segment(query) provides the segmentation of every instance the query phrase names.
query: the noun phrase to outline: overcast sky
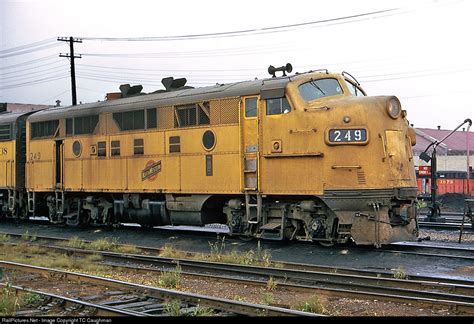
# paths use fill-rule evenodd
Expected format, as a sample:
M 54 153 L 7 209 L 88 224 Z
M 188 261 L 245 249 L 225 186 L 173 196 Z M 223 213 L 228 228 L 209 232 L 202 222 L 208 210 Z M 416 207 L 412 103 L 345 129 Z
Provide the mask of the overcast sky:
M 68 43 L 56 41 L 57 37 L 83 37 L 82 43 L 75 43 L 75 53 L 83 55 L 76 63 L 78 101 L 85 103 L 102 100 L 107 92 L 117 92 L 121 83 L 142 84 L 146 93 L 161 89 L 161 79 L 168 76 L 187 77 L 189 86 L 202 86 L 268 77 L 268 65 L 280 66 L 290 62 L 296 72 L 326 68 L 333 72 L 347 71 L 355 76 L 369 95 L 397 95 L 411 122 L 417 127 L 452 129 L 468 118 L 474 119 L 474 105 L 472 101 L 473 44 L 472 40 L 474 1 L 466 0 L 347 1 L 343 0 L 319 1 L 268 1 L 242 0 L 234 1 L 196 0 L 192 1 L 96 0 L 67 1 L 63 0 L 0 0 L 0 102 L 52 104 L 59 98 L 64 106 L 71 104 L 71 90 L 68 58 L 59 58 L 59 53 L 69 53 Z M 195 35 L 171 40 L 162 37 Z M 224 32 L 249 31 L 244 33 L 215 35 Z M 103 38 L 128 38 L 120 41 Z M 213 34 L 204 38 L 196 35 Z M 288 25 L 292 27 L 267 29 Z

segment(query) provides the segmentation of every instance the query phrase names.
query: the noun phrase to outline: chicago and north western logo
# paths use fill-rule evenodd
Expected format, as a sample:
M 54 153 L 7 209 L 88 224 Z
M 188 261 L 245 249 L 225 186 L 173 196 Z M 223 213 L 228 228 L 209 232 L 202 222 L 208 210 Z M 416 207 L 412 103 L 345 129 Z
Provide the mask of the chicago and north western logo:
M 148 161 L 144 170 L 142 170 L 142 181 L 146 180 L 153 181 L 156 179 L 157 175 L 161 170 L 161 160 L 156 162 L 151 160 L 149 161 Z

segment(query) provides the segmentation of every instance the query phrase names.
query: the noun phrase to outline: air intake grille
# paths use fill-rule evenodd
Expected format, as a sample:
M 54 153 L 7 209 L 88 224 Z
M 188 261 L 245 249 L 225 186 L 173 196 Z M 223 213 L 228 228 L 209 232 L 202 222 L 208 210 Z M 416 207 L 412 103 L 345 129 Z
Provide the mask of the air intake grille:
M 358 183 L 364 185 L 366 184 L 366 180 L 364 171 L 357 171 L 357 177 Z

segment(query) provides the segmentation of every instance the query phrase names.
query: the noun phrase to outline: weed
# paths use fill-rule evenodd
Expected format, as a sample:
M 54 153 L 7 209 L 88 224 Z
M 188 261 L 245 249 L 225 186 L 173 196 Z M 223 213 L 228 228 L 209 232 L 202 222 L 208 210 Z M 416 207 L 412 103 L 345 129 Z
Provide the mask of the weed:
M 265 305 L 269 305 L 274 303 L 275 301 L 275 299 L 273 293 L 269 292 L 263 291 L 261 298 L 261 303 Z
M 210 308 L 197 305 L 193 310 L 191 314 L 189 315 L 194 316 L 210 316 L 215 315 L 214 310 L 210 309 Z
M 10 240 L 10 236 L 7 234 L 0 234 L 0 242 L 6 242 Z
M 178 262 L 175 270 L 162 272 L 159 279 L 158 283 L 160 287 L 167 288 L 175 289 L 179 288 L 179 287 L 181 283 L 181 267 Z
M 25 306 L 30 306 L 38 304 L 42 299 L 41 295 L 40 295 L 36 293 L 27 293 L 22 299 L 22 304 Z
M 393 276 L 396 279 L 408 279 L 408 276 L 405 269 L 403 267 L 399 267 L 396 271 Z
M 117 247 L 117 251 L 123 253 L 133 254 L 137 254 L 141 251 L 136 246 L 130 245 L 121 245 Z
M 106 238 L 104 239 L 100 239 L 87 244 L 86 248 L 89 249 L 99 251 L 107 251 L 116 250 L 118 245 L 118 239 L 116 238 L 112 238 L 112 241 Z
M 314 313 L 321 314 L 325 313 L 326 311 L 318 296 L 314 295 L 313 295 L 306 301 L 297 305 L 296 308 L 301 311 Z
M 26 232 L 22 234 L 21 239 L 25 241 L 29 241 L 30 239 L 29 232 L 27 229 Z
M 217 242 L 213 243 L 209 242 L 211 259 L 215 261 L 221 261 L 222 257 L 222 254 L 225 249 L 225 237 L 221 237 L 223 238 L 221 240 L 219 235 L 217 235 Z
M 270 277 L 267 282 L 266 287 L 267 290 L 270 291 L 275 291 L 277 287 L 277 283 L 276 282 L 273 278 L 274 277 Z
M 64 244 L 68 247 L 74 248 L 81 249 L 85 248 L 86 244 L 84 241 L 77 236 L 73 236 L 69 238 L 69 240 Z
M 234 296 L 233 300 L 239 301 L 241 302 L 245 302 L 247 301 L 245 297 L 242 297 L 238 295 Z
M 184 258 L 187 256 L 186 252 L 177 250 L 171 245 L 167 243 L 161 251 L 160 254 L 161 257 L 174 258 Z
M 18 306 L 18 298 L 15 293 L 11 286 L 11 283 L 6 283 L 5 287 L 1 290 L 0 301 L 0 316 L 13 316 L 16 312 L 16 310 Z
M 165 303 L 164 306 L 164 314 L 167 316 L 180 316 L 181 312 L 180 311 L 181 306 L 179 302 L 180 301 L 174 300 L 173 301 Z

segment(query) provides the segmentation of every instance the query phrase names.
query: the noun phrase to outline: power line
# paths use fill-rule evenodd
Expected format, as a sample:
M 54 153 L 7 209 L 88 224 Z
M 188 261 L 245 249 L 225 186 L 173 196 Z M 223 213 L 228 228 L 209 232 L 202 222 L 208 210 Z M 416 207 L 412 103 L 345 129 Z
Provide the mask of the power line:
M 28 71 L 40 68 L 41 67 L 48 66 L 52 67 L 51 66 L 61 63 L 62 62 L 56 61 L 58 62 L 42 64 L 40 65 L 31 67 L 24 69 L 13 71 L 8 72 L 4 73 L 0 73 L 0 77 L 12 74 L 16 74 L 20 72 Z
M 45 61 L 50 60 L 53 58 L 57 58 L 57 56 L 55 55 L 50 55 L 48 56 L 47 56 L 36 59 L 33 60 L 7 66 L 0 67 L 0 70 L 15 68 L 19 66 L 29 65 L 34 64 Z
M 10 81 L 13 79 L 27 79 L 38 76 L 38 74 L 42 74 L 47 75 L 47 74 L 56 73 L 60 70 L 64 70 L 66 68 L 63 66 L 57 66 L 47 69 L 38 71 L 28 72 L 23 74 L 19 74 L 7 76 L 0 76 L 0 79 L 3 83 L 5 80 Z
M 28 54 L 35 52 L 60 46 L 60 44 L 48 44 L 43 46 L 16 52 L 12 53 L 4 54 L 5 55 L 0 55 L 0 58 L 7 58 L 9 57 L 21 55 Z
M 327 19 L 309 22 L 285 25 L 269 27 L 257 29 L 249 29 L 236 31 L 212 33 L 196 34 L 168 36 L 146 37 L 130 37 L 122 38 L 100 37 L 82 37 L 83 40 L 104 41 L 175 41 L 182 40 L 201 39 L 212 38 L 233 37 L 244 36 L 254 34 L 261 34 L 278 32 L 287 31 L 287 29 L 303 27 L 327 23 L 332 22 L 341 21 L 364 17 L 368 19 L 374 16 L 387 13 L 394 12 L 401 8 L 393 8 L 390 9 L 364 13 L 360 14 Z
M 44 40 L 28 44 L 16 47 L 3 50 L 0 50 L 0 55 L 1 55 L 13 52 L 18 51 L 24 50 L 28 48 L 32 48 L 36 47 L 49 43 L 55 43 L 55 39 L 53 38 L 49 38 Z
M 51 100 L 57 98 L 66 93 L 70 91 L 69 89 L 66 90 L 56 95 L 52 96 L 49 98 L 40 102 L 43 104 L 50 101 Z
M 60 74 L 54 75 L 47 78 L 43 78 L 27 82 L 9 85 L 0 87 L 0 90 L 10 89 L 14 88 L 21 87 L 38 84 L 63 79 L 69 77 L 69 75 L 64 75 L 64 72 Z

